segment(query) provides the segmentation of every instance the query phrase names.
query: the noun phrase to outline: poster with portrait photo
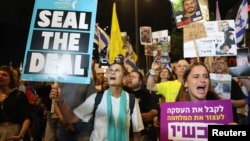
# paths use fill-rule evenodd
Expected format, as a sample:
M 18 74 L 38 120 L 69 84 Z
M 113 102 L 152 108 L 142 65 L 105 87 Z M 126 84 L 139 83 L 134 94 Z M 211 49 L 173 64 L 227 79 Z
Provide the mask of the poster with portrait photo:
M 168 42 L 166 41 L 161 41 L 157 42 L 153 42 L 152 47 L 153 51 L 152 49 L 152 56 L 168 56 L 168 49 L 167 45 L 168 47 Z
M 157 56 L 157 63 L 162 64 L 166 64 L 170 63 L 170 58 L 167 46 L 168 42 L 166 41 L 162 41 L 158 42 L 154 42 L 153 44 L 153 48 L 152 57 L 153 55 L 155 59 Z
M 150 26 L 141 26 L 140 29 L 140 41 L 142 45 L 152 45 L 152 30 Z
M 235 31 L 231 31 L 233 30 L 231 28 L 229 32 L 223 30 L 222 23 L 224 23 L 224 21 L 210 21 L 206 22 L 200 22 L 194 23 L 184 27 L 183 34 L 184 32 L 184 58 L 188 58 L 197 57 L 197 53 L 199 57 L 214 56 L 236 56 L 237 54 L 237 46 L 235 42 L 236 36 Z M 226 20 L 227 23 L 229 23 L 230 27 L 234 29 L 235 29 L 234 24 L 234 20 Z M 203 28 L 200 27 L 203 26 Z M 195 27 L 197 28 L 192 28 Z M 202 35 L 200 34 L 203 33 Z
M 168 30 L 162 30 L 160 31 L 156 31 L 152 32 L 152 36 L 153 44 L 152 43 L 153 49 L 152 56 L 168 56 L 169 48 L 168 49 L 169 44 L 168 39 L 169 41 Z
M 160 64 L 165 64 L 170 63 L 170 59 L 169 55 L 170 49 L 170 36 L 168 36 L 168 30 L 162 30 L 158 31 L 152 32 L 152 37 L 153 41 L 152 48 L 153 46 L 152 56 L 159 58 L 157 60 L 157 62 Z
M 153 45 L 144 45 L 144 54 L 147 56 L 153 56 Z
M 213 88 L 216 94 L 217 94 L 223 99 L 230 99 L 231 97 L 231 84 L 232 76 L 229 74 L 222 74 L 210 73 L 211 85 Z
M 200 7 L 200 1 L 196 0 L 172 0 L 173 14 L 174 12 L 175 16 L 176 24 L 177 28 L 180 28 L 191 23 L 203 20 L 203 14 Z M 202 3 L 203 4 L 207 3 L 203 0 Z M 204 12 L 207 10 L 203 9 Z M 206 13 L 208 13 L 207 11 Z

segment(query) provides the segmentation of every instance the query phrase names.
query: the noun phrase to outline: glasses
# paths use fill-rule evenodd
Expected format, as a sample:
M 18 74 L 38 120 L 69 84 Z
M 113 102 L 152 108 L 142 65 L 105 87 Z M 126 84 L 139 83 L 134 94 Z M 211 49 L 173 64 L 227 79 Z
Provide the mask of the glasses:
M 114 69 L 110 69 L 106 72 L 109 74 L 116 73 L 117 74 L 121 73 L 121 70 L 120 69 L 116 69 L 112 70 Z

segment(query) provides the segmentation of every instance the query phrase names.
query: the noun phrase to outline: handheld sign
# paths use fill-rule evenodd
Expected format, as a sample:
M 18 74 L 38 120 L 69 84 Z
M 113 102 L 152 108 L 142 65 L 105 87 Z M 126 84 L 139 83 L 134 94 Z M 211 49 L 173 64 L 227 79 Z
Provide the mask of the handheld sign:
M 90 83 L 91 69 L 94 32 L 96 15 L 97 5 L 97 0 L 52 0 L 48 1 L 44 0 L 36 0 L 34 7 L 25 54 L 22 75 L 21 79 L 28 81 L 62 82 L 73 83 L 81 83 L 88 84 Z
M 197 23 L 191 24 L 184 27 L 184 42 L 192 41 L 197 39 L 206 37 L 207 35 L 205 29 L 204 24 L 203 22 L 199 22 Z
M 184 27 L 184 43 L 189 41 L 193 41 L 194 43 L 194 47 L 196 56 L 199 62 L 199 55 L 200 57 L 196 42 L 195 40 L 201 38 L 203 38 L 207 36 L 206 33 L 204 25 L 202 22 L 198 22 L 198 23 L 191 24 Z M 189 48 L 188 50 L 190 50 Z M 192 48 L 191 49 L 192 51 Z
M 231 100 L 209 100 L 205 101 L 199 101 L 177 102 L 170 102 L 161 104 L 160 132 L 160 140 L 165 141 L 179 140 L 186 141 L 207 141 L 208 137 L 208 125 L 216 125 L 227 124 L 233 122 L 232 105 Z
M 236 38 L 235 29 L 235 25 L 233 20 L 224 20 L 222 21 L 216 21 L 200 22 L 194 23 L 184 27 L 184 43 L 183 47 L 184 53 L 184 58 L 189 58 L 196 57 L 198 53 L 199 57 L 213 56 L 236 56 L 237 54 Z
M 190 24 L 193 23 L 200 21 L 208 20 L 207 17 L 208 10 L 207 8 L 203 9 L 205 8 L 203 7 L 207 7 L 208 3 L 207 0 L 201 0 L 203 1 L 195 0 L 171 0 L 172 5 L 174 14 L 175 16 L 176 24 L 177 28 L 180 28 Z

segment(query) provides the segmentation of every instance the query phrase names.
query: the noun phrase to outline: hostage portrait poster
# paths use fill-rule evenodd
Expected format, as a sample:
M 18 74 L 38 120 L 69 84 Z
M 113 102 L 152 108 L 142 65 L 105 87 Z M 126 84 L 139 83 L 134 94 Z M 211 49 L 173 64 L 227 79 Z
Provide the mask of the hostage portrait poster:
M 36 0 L 34 6 L 30 27 L 24 60 L 21 79 L 28 81 L 62 82 L 73 83 L 81 83 L 88 84 L 90 83 L 92 59 L 93 43 L 95 24 L 97 5 L 97 0 L 52 0 L 48 1 L 40 0 Z
M 173 12 L 175 16 L 176 24 L 177 28 L 181 28 L 192 23 L 203 21 L 208 21 L 209 19 L 208 0 L 171 0 L 172 5 L 173 9 Z
M 200 56 L 198 57 L 217 56 L 236 56 L 237 54 L 237 46 L 235 40 L 236 42 L 235 24 L 234 20 L 223 20 L 219 21 L 215 21 L 201 22 L 195 23 L 188 25 L 183 28 L 183 38 L 184 42 L 183 46 L 183 50 L 185 50 L 184 54 L 184 58 L 190 58 Z

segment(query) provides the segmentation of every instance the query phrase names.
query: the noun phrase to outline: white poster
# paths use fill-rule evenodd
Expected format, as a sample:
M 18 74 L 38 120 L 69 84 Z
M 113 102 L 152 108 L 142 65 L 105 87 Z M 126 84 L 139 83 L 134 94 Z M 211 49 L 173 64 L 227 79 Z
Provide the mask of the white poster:
M 184 27 L 184 53 L 184 58 L 188 58 L 197 57 L 197 54 L 199 57 L 214 56 L 236 56 L 237 54 L 237 48 L 235 40 L 236 39 L 235 30 L 235 25 L 234 20 L 227 20 L 223 21 L 211 21 L 202 23 L 204 24 L 204 25 L 206 37 L 196 38 L 192 38 L 192 40 L 189 40 L 185 39 L 185 38 L 189 37 L 194 34 L 197 33 L 202 32 L 198 29 L 194 28 L 191 32 L 188 28 L 190 27 Z M 199 23 L 194 23 L 193 25 L 197 24 L 201 24 Z

